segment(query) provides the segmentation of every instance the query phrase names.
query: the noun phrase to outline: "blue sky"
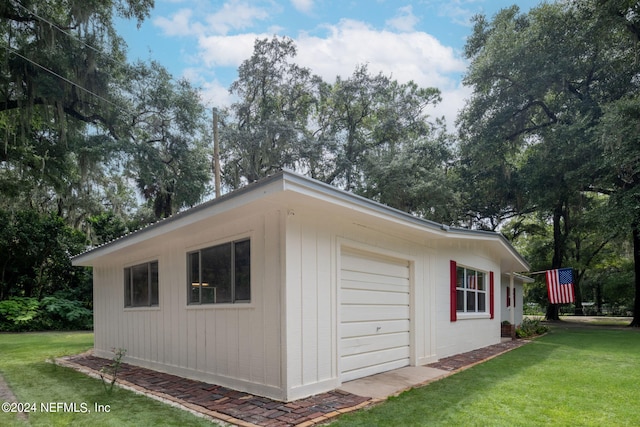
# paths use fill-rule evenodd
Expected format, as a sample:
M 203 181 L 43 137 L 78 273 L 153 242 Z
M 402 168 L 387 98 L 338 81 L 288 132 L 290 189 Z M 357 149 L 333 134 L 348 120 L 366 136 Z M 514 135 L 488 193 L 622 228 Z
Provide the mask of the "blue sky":
M 128 43 L 130 60 L 157 60 L 176 77 L 185 77 L 202 90 L 204 101 L 208 107 L 223 107 L 233 102 L 227 89 L 237 77 L 237 67 L 252 54 L 254 39 L 279 35 L 292 37 L 298 48 L 297 63 L 308 68 L 328 81 L 333 81 L 337 74 L 348 78 L 358 64 L 366 63 L 372 73 L 382 72 L 402 82 L 413 80 L 423 87 L 437 87 L 442 91 L 443 101 L 431 114 L 435 116 L 445 116 L 450 127 L 470 90 L 460 84 L 467 65 L 462 53 L 466 38 L 471 31 L 470 17 L 479 13 L 492 16 L 502 8 L 517 4 L 524 13 L 542 0 L 421 0 L 409 1 L 387 0 L 225 0 L 155 0 L 156 5 L 150 18 L 138 29 L 134 21 L 118 22 L 118 30 Z

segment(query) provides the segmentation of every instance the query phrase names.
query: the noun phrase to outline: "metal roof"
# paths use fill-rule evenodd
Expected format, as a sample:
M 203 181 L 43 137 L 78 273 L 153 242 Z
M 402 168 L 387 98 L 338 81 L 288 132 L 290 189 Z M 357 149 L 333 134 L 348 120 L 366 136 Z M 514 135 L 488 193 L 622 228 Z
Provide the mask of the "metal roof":
M 312 193 L 317 197 L 322 196 L 362 208 L 376 214 L 437 233 L 443 236 L 463 238 L 478 238 L 498 241 L 528 270 L 530 266 L 501 233 L 491 231 L 475 230 L 449 226 L 414 216 L 408 213 L 343 190 L 311 178 L 287 170 L 283 170 L 275 174 L 260 180 L 227 194 L 151 224 L 139 230 L 127 234 L 114 240 L 88 250 L 71 258 L 77 263 L 84 259 L 86 260 L 98 257 L 106 251 L 122 244 L 126 245 L 131 239 L 144 240 L 146 236 L 152 237 L 153 232 L 172 225 L 181 226 L 177 222 L 188 219 L 193 216 L 218 206 L 230 203 L 242 197 L 261 196 L 267 188 L 275 185 L 277 191 L 304 191 Z

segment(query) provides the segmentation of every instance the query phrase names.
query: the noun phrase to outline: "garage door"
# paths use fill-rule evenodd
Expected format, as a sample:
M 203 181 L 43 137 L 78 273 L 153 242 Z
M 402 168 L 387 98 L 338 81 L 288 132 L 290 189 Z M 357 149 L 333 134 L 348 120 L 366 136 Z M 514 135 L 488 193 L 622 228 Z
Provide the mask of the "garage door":
M 406 366 L 410 364 L 410 270 L 408 261 L 385 257 L 370 253 L 343 249 L 341 260 L 341 315 L 340 366 L 342 382 Z

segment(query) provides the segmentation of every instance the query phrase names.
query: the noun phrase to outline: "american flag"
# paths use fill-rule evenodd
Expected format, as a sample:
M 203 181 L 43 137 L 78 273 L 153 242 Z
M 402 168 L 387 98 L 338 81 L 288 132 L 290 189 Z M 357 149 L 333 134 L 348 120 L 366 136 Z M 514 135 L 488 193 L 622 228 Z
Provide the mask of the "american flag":
M 570 303 L 575 301 L 573 278 L 573 272 L 572 268 L 560 268 L 562 269 L 557 269 L 546 271 L 546 279 L 550 304 L 555 304 Z

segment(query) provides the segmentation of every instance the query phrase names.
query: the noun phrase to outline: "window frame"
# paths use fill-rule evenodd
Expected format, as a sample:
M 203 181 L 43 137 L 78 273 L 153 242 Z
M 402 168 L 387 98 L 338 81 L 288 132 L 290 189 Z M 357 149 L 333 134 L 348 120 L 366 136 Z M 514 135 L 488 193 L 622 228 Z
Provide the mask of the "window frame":
M 160 306 L 159 289 L 160 276 L 159 273 L 159 261 L 156 259 L 145 262 L 128 266 L 123 269 L 124 295 L 123 305 L 125 309 L 154 308 Z M 135 288 L 134 284 L 135 276 L 132 270 L 146 266 L 146 275 L 147 283 L 146 287 L 147 301 L 143 304 L 134 302 Z M 153 267 L 155 264 L 155 270 Z
M 252 304 L 251 295 L 252 284 L 251 275 L 252 258 L 251 253 L 252 239 L 249 236 L 218 243 L 187 252 L 186 256 L 187 268 L 187 306 L 194 307 L 209 307 L 229 305 L 248 305 Z M 212 287 L 213 291 L 213 301 L 203 301 L 203 289 L 207 289 L 207 285 L 203 285 L 203 261 L 202 253 L 205 251 L 214 251 L 229 245 L 229 288 L 231 296 L 229 301 L 225 301 L 217 302 L 217 287 Z M 244 261 L 246 265 L 238 266 L 237 251 L 237 245 L 248 243 L 248 254 Z M 248 299 L 241 299 L 237 298 L 238 288 L 245 285 L 248 295 Z M 194 255 L 197 255 L 197 270 L 198 277 L 194 279 L 194 265 L 192 264 Z M 246 283 L 239 284 L 238 281 L 240 275 L 239 272 L 247 275 Z M 193 292 L 196 282 L 198 287 L 198 300 L 193 299 Z M 239 271 L 239 267 L 245 269 L 244 273 Z
M 462 265 L 456 265 L 456 314 L 464 316 L 469 315 L 491 315 L 491 306 L 490 273 L 476 268 L 469 267 Z M 480 302 L 479 295 L 484 295 L 483 308 L 482 312 L 479 310 Z M 473 307 L 470 308 L 470 302 L 468 299 L 469 294 L 473 295 Z M 479 277 L 482 277 L 482 289 L 478 289 Z M 468 282 L 471 277 L 475 277 L 475 280 Z M 460 279 L 460 270 L 464 273 Z M 469 272 L 474 272 L 473 276 L 470 275 Z M 459 297 L 461 291 L 463 298 Z M 460 283 L 464 286 L 459 286 Z

